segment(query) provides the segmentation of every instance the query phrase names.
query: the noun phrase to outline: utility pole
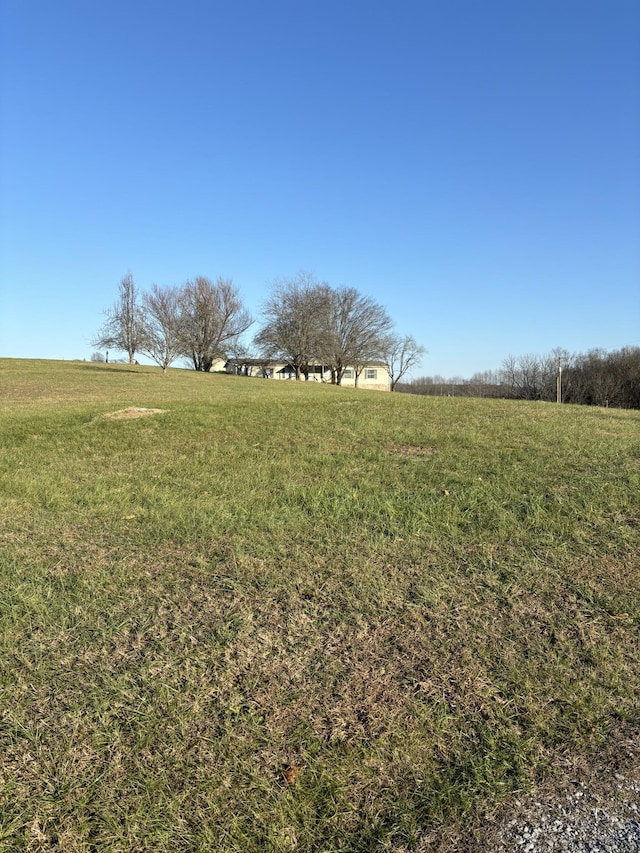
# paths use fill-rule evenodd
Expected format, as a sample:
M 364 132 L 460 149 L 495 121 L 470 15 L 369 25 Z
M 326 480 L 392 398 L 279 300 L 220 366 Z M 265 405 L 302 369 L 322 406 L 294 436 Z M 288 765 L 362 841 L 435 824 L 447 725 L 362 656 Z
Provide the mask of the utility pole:
M 557 403 L 562 403 L 562 362 L 560 356 L 558 359 L 557 388 Z

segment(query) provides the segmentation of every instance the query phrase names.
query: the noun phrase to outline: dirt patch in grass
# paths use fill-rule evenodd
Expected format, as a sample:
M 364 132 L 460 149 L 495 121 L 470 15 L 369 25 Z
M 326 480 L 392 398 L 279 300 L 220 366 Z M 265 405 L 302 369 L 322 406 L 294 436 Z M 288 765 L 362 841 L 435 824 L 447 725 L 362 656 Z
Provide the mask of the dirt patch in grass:
M 129 419 L 140 418 L 163 413 L 167 411 L 163 409 L 138 407 L 131 407 L 105 414 L 104 417 L 108 419 L 120 420 Z
M 427 447 L 410 445 L 395 445 L 390 448 L 390 454 L 405 457 L 423 457 L 436 455 L 438 451 L 435 447 L 431 446 Z

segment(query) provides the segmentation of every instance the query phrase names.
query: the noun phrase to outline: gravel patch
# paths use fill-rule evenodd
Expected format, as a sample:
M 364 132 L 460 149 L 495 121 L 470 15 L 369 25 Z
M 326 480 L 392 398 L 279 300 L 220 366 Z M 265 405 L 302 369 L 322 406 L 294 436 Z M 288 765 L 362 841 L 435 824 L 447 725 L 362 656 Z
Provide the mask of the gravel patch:
M 556 853 L 563 851 L 574 853 L 638 853 L 640 849 L 640 783 L 620 774 L 616 774 L 614 788 L 610 796 L 595 795 L 582 783 L 577 789 L 564 795 L 564 799 L 549 806 L 536 801 L 524 815 L 511 819 L 496 831 L 495 836 L 484 849 L 493 853 Z
M 459 849 L 467 853 L 566 853 L 640 853 L 640 738 L 636 732 L 624 734 L 619 731 L 592 762 L 569 761 L 558 771 L 558 775 L 544 783 L 530 797 L 512 802 L 506 812 L 496 816 L 494 823 L 476 833 L 472 842 L 469 838 Z

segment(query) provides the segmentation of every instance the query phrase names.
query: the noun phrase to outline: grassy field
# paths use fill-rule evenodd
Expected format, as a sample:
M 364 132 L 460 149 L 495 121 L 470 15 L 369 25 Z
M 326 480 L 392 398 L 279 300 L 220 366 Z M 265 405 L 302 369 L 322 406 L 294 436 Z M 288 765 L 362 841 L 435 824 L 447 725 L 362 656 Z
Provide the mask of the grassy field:
M 129 366 L 0 359 L 0 849 L 10 851 L 167 851 L 390 851 L 455 849 L 454 835 L 482 824 L 498 807 L 574 758 L 589 760 L 621 733 L 635 738 L 640 728 L 640 412 L 501 401 L 418 397 L 221 376 Z

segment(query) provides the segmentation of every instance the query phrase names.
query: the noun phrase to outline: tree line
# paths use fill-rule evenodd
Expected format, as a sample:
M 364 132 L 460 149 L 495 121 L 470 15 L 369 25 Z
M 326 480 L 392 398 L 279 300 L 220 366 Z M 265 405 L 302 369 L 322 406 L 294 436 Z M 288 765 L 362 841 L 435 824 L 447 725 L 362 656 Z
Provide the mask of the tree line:
M 388 367 L 392 391 L 411 368 L 419 365 L 425 350 L 412 336 L 397 334 L 385 308 L 351 287 L 336 288 L 306 272 L 299 272 L 296 276 L 275 280 L 262 308 L 262 321 L 249 350 L 242 342 L 242 336 L 255 323 L 230 280 L 199 277 L 175 287 L 161 287 L 154 284 L 149 292 L 139 293 L 131 273 L 121 279 L 116 303 L 107 311 L 104 324 L 93 340 L 93 345 L 126 353 L 131 364 L 137 353 L 146 355 L 165 371 L 177 358 L 185 358 L 194 370 L 209 372 L 218 359 L 236 358 L 239 362 L 251 360 L 283 360 L 292 366 L 297 379 L 308 378 L 314 367 L 319 366 L 330 375 L 332 384 L 340 385 L 347 369 L 354 370 L 355 384 L 367 364 L 378 362 Z
M 610 352 L 600 349 L 593 349 L 585 353 L 572 355 L 566 350 L 558 348 L 543 356 L 532 355 L 510 356 L 504 359 L 501 369 L 476 373 L 469 379 L 458 377 L 447 379 L 441 376 L 425 376 L 401 385 L 398 390 L 413 393 L 436 395 L 490 397 L 511 399 L 556 401 L 559 395 L 562 402 L 578 404 L 640 409 L 640 347 L 627 347 Z
M 127 274 L 120 282 L 117 301 L 106 313 L 106 320 L 93 342 L 94 346 L 110 348 L 127 353 L 129 363 L 134 363 L 136 353 L 145 354 L 160 366 L 164 372 L 179 357 L 187 358 L 195 370 L 210 371 L 215 360 L 236 343 L 253 322 L 243 305 L 239 293 L 230 281 L 219 278 L 215 283 L 204 277 L 197 277 L 179 287 L 161 287 L 154 284 L 150 291 L 140 295 L 131 274 Z

